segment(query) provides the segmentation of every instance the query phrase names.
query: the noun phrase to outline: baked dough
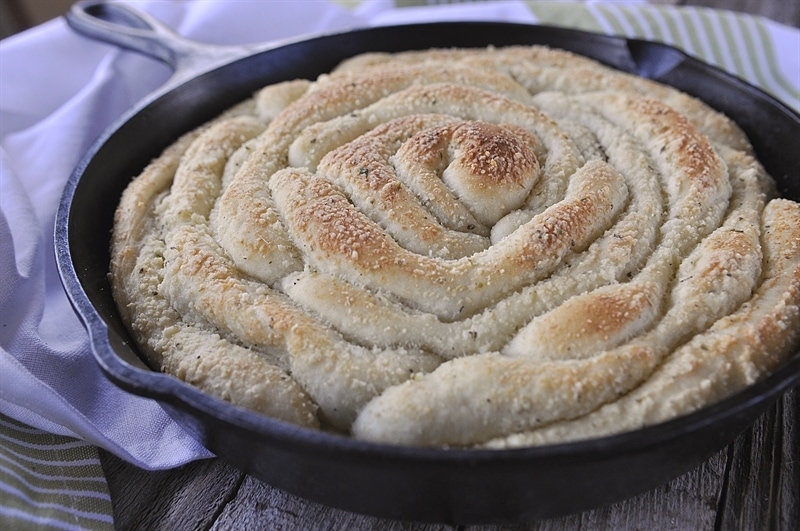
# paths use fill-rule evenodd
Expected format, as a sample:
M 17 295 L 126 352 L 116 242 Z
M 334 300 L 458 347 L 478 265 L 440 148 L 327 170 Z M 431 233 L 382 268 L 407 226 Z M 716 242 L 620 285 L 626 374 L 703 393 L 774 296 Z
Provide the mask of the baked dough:
M 115 299 L 145 358 L 154 366 L 228 402 L 287 422 L 389 444 L 500 448 L 556 443 L 611 434 L 662 422 L 715 402 L 757 381 L 788 357 L 797 346 L 800 327 L 800 204 L 776 197 L 773 182 L 756 159 L 745 135 L 731 120 L 684 93 L 561 50 L 524 46 L 507 48 L 447 49 L 356 56 L 318 79 L 276 83 L 177 141 L 130 183 L 116 211 L 110 276 Z

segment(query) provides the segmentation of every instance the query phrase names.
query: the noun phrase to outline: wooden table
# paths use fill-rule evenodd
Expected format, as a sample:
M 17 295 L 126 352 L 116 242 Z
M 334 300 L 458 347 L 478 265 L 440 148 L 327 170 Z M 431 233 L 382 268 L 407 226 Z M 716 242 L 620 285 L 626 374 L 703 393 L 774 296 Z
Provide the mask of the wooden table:
M 107 476 L 118 529 L 159 529 L 172 530 L 195 529 L 319 529 L 338 530 L 361 529 L 423 531 L 464 529 L 490 531 L 496 530 L 627 529 L 647 530 L 756 529 L 800 529 L 800 395 L 796 389 L 786 395 L 748 430 L 698 468 L 656 489 L 610 506 L 565 517 L 513 526 L 490 526 L 460 527 L 381 520 L 326 507 L 292 496 L 252 478 L 217 459 L 193 463 L 178 469 L 160 472 L 145 472 L 101 450 L 101 460 Z M 657 3 L 702 5 L 758 14 L 800 28 L 800 3 L 796 0 L 707 0 L 688 2 L 661 0 Z

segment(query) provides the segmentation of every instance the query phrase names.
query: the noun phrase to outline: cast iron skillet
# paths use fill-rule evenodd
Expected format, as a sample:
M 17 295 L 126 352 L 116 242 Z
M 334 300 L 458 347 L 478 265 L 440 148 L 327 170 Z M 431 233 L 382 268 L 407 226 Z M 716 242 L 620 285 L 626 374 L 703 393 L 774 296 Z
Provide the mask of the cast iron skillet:
M 108 377 L 123 389 L 158 401 L 175 420 L 223 460 L 270 484 L 305 498 L 345 510 L 394 519 L 465 524 L 511 522 L 563 515 L 605 505 L 656 487 L 697 466 L 741 433 L 784 392 L 800 381 L 800 351 L 766 379 L 721 403 L 667 423 L 621 435 L 568 444 L 513 450 L 447 450 L 379 445 L 299 428 L 245 411 L 204 394 L 179 380 L 151 370 L 143 363 L 114 306 L 107 277 L 109 265 L 109 237 L 115 205 L 128 181 L 177 137 L 247 97 L 263 85 L 297 77 L 312 78 L 333 68 L 340 60 L 365 51 L 396 51 L 434 47 L 527 44 L 546 44 L 589 56 L 619 69 L 663 81 L 696 96 L 735 119 L 746 132 L 767 169 L 776 179 L 783 195 L 800 200 L 800 154 L 793 143 L 800 135 L 800 116 L 761 91 L 721 71 L 701 63 L 668 46 L 551 27 L 503 23 L 438 23 L 368 29 L 319 36 L 270 47 L 220 48 L 185 41 L 149 17 L 119 6 L 80 2 L 67 16 L 70 24 L 77 32 L 157 57 L 176 70 L 176 76 L 114 124 L 90 150 L 68 181 L 58 213 L 55 234 L 58 267 L 67 293 L 89 333 L 94 356 Z

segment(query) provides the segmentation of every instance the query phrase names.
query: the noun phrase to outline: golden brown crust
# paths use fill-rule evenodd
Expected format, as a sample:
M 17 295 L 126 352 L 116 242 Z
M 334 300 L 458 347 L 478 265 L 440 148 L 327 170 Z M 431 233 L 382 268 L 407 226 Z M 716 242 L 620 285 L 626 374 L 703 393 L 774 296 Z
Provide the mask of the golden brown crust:
M 772 199 L 773 182 L 754 158 L 746 138 L 732 121 L 685 94 L 563 51 L 536 46 L 361 55 L 314 81 L 299 80 L 266 87 L 253 98 L 177 142 L 131 183 L 118 208 L 112 245 L 112 285 L 121 313 L 153 365 L 223 399 L 289 422 L 350 433 L 354 437 L 389 443 L 502 447 L 549 443 L 601 435 L 661 422 L 718 400 L 764 376 L 792 351 L 800 324 L 800 215 L 797 203 Z

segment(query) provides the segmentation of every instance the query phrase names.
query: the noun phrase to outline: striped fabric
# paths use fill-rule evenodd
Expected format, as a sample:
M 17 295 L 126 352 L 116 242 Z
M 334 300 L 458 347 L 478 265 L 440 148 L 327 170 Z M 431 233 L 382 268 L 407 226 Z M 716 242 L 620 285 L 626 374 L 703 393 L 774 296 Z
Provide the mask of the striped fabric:
M 527 0 L 525 4 L 540 24 L 560 26 L 632 38 L 641 38 L 675 46 L 690 55 L 739 77 L 769 93 L 800 113 L 800 40 L 796 28 L 788 28 L 762 18 L 723 10 L 658 4 L 634 1 L 594 2 L 549 1 Z M 404 7 L 465 3 L 470 0 L 395 0 L 395 6 Z M 338 0 L 351 5 L 360 3 L 352 0 Z M 779 43 L 784 54 L 777 53 Z M 785 53 L 794 48 L 795 54 Z
M 605 3 L 544 2 L 528 1 L 527 5 L 541 23 L 565 26 L 603 33 L 650 40 L 672 45 L 695 57 L 735 75 L 761 88 L 796 110 L 800 111 L 800 43 L 795 31 L 760 18 L 727 11 L 702 8 L 613 2 Z M 796 53 L 779 55 L 776 46 L 776 34 L 784 34 L 790 48 L 796 47 Z
M 7 530 L 50 529 L 71 530 L 113 530 L 111 500 L 96 448 L 76 439 L 47 433 L 27 426 L 0 414 L 0 529 Z

